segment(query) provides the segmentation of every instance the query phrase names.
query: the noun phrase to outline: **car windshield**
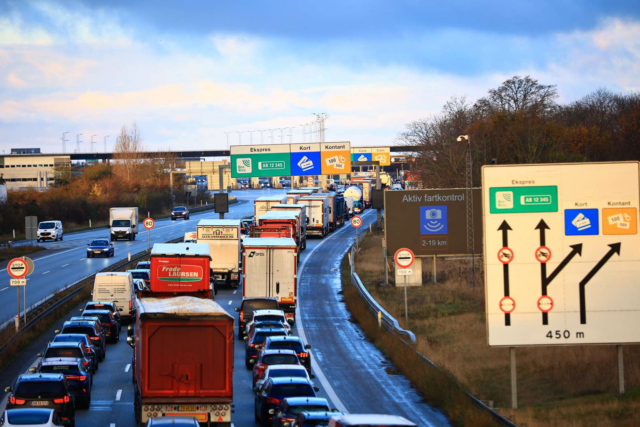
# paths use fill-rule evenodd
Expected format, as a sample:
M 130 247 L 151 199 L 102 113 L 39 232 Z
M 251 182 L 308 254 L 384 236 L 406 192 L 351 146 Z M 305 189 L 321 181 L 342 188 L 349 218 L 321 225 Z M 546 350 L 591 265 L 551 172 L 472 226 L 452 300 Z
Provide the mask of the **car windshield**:
M 269 371 L 269 377 L 277 378 L 278 377 L 301 377 L 306 378 L 307 374 L 305 369 L 275 369 Z
M 91 242 L 91 246 L 107 246 L 109 245 L 108 241 L 104 240 L 95 240 Z
M 274 350 L 283 349 L 288 349 L 296 351 L 298 353 L 304 351 L 303 347 L 302 347 L 301 343 L 300 343 L 296 341 L 286 341 L 282 342 L 274 342 L 269 345 L 269 349 L 276 349 Z
M 95 332 L 92 328 L 88 327 L 78 326 L 73 326 L 71 327 L 67 327 L 63 329 L 63 333 L 68 334 L 76 333 L 81 334 L 85 334 L 91 337 L 91 336 L 95 336 Z
M 112 227 L 129 227 L 131 223 L 131 221 L 129 220 L 113 220 L 112 223 Z
M 42 366 L 40 372 L 43 373 L 51 373 L 72 374 L 79 372 L 78 366 L 74 365 L 48 365 L 46 366 Z
M 51 410 L 38 410 L 40 409 L 32 410 L 34 409 L 28 410 L 21 409 L 19 410 L 7 410 L 7 417 L 9 424 L 14 425 L 30 425 L 47 424 L 51 416 Z
M 55 228 L 55 223 L 53 222 L 43 222 L 39 224 L 39 228 L 42 229 L 51 229 Z
M 83 355 L 80 349 L 76 347 L 76 348 L 48 348 L 45 354 L 45 358 L 68 357 L 78 358 L 82 358 Z
M 298 360 L 295 355 L 287 354 L 274 354 L 272 355 L 266 355 L 262 358 L 262 362 L 268 365 L 298 364 Z
M 314 391 L 309 385 L 303 384 L 282 384 L 274 386 L 274 392 L 273 394 L 290 397 L 314 397 L 315 395 Z
M 293 406 L 289 407 L 288 414 L 293 415 L 297 415 L 305 411 L 312 412 L 324 412 L 324 411 L 328 412 L 331 410 L 327 406 L 321 405 L 301 405 L 297 406 Z
M 132 277 L 135 279 L 149 279 L 149 274 L 146 272 L 134 272 L 133 274 L 132 272 Z
M 184 207 L 175 207 L 174 210 L 174 212 L 185 211 L 186 211 L 186 208 Z
M 36 397 L 40 396 L 45 397 L 54 397 L 61 396 L 66 394 L 62 383 L 57 381 L 56 382 L 52 381 L 27 381 L 19 384 L 15 394 L 16 397 Z
M 252 315 L 254 310 L 267 309 L 278 309 L 277 301 L 273 300 L 257 300 L 253 301 L 246 301 L 243 306 L 243 311 L 247 316 L 247 314 Z

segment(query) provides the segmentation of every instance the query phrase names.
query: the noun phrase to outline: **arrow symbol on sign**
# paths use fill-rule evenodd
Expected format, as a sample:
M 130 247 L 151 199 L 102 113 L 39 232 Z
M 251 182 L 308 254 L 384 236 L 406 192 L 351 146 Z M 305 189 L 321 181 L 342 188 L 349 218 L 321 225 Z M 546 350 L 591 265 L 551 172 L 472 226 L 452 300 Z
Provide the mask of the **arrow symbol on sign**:
M 571 245 L 572 250 L 565 258 L 556 268 L 551 274 L 545 281 L 545 286 L 548 286 L 557 276 L 568 264 L 577 254 L 581 256 L 582 248 L 582 244 L 577 244 L 575 245 Z
M 509 263 L 503 263 L 503 272 L 504 294 L 505 298 L 510 296 L 509 266 Z M 508 247 L 508 231 L 511 231 L 512 229 L 509 225 L 505 219 L 497 230 L 502 231 L 502 244 L 503 248 Z M 510 313 L 505 313 L 505 326 L 510 326 Z
M 545 230 L 551 229 L 549 227 L 543 219 L 541 219 L 535 229 L 539 229 L 540 233 L 540 246 L 546 246 L 546 241 Z
M 580 320 L 581 324 L 586 324 L 586 300 L 585 289 L 587 284 L 609 260 L 615 254 L 620 255 L 621 251 L 621 242 L 613 244 L 608 245 L 610 249 L 585 277 L 579 284 L 580 313 Z

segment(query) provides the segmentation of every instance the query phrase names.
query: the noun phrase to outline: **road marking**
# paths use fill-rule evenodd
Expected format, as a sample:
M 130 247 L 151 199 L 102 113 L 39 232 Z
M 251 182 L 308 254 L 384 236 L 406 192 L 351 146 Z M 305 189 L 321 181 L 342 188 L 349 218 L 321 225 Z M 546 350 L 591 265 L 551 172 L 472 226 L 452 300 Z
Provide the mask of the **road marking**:
M 65 264 L 60 267 L 62 268 L 67 266 L 70 264 Z
M 1 288 L 0 292 L 5 290 L 9 288 L 7 287 L 6 287 L 2 289 Z
M 237 292 L 237 290 L 234 290 L 233 292 L 234 296 Z
M 114 423 L 110 423 L 110 427 L 116 427 L 116 424 Z
M 87 259 L 85 258 L 81 258 L 80 261 Z
M 232 303 L 232 301 L 230 301 L 229 300 L 228 305 L 231 305 Z
M 116 401 L 120 401 L 122 393 L 122 389 L 119 389 L 116 394 L 116 399 L 115 399 Z
M 130 368 L 131 368 L 131 364 L 127 364 L 125 368 L 125 372 L 129 372 Z
M 51 271 L 47 271 L 45 272 L 41 273 L 44 275 L 49 273 Z

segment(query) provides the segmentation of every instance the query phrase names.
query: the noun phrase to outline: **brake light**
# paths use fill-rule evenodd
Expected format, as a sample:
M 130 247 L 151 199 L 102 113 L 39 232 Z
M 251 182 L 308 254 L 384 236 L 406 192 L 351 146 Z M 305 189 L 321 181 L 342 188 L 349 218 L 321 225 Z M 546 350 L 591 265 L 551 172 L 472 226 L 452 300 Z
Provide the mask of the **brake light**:
M 278 405 L 282 402 L 280 400 L 275 398 L 269 397 L 267 397 L 266 402 L 268 404 Z
M 89 362 L 87 361 L 83 361 L 83 365 L 88 366 L 89 364 Z
M 93 340 L 97 341 L 101 338 L 99 337 L 90 337 L 91 340 Z
M 244 311 L 243 313 L 241 310 L 240 315 L 239 317 L 241 322 L 245 321 L 244 320 Z
M 85 381 L 86 380 L 86 376 L 67 376 L 65 377 L 70 380 L 74 380 Z
M 87 347 L 86 350 L 88 354 L 89 352 L 89 355 L 92 351 L 90 347 Z
M 108 326 L 109 327 L 113 326 L 113 323 L 103 323 L 104 326 Z
M 15 397 L 11 397 L 9 400 L 12 405 L 24 405 L 26 402 L 26 400 L 22 399 L 18 399 Z
M 303 353 L 298 353 L 298 356 L 304 358 L 306 358 L 310 355 L 306 352 L 301 352 Z
M 256 347 L 256 344 L 251 343 L 250 345 L 249 343 L 249 347 L 252 348 Z
M 132 311 L 132 301 L 129 301 L 129 310 Z
M 290 303 L 294 302 L 294 298 L 290 297 L 285 297 L 287 298 L 281 298 L 281 300 L 279 301 L 286 303 Z
M 54 403 L 56 404 L 60 404 L 67 403 L 71 400 L 70 399 L 68 395 L 66 396 L 63 397 L 65 398 L 58 399 L 54 399 Z

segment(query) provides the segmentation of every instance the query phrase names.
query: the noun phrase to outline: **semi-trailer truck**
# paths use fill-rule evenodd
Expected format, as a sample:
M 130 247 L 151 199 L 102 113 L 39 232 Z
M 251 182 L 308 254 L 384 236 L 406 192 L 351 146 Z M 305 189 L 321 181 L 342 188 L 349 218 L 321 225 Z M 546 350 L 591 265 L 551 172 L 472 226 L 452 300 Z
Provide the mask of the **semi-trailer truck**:
M 241 220 L 229 219 L 204 219 L 199 221 L 197 228 L 197 242 L 209 244 L 210 249 L 212 274 L 216 279 L 217 283 L 237 288 L 242 281 L 240 262 L 242 240 L 241 235 Z
M 158 243 L 153 246 L 150 257 L 150 265 L 151 279 L 149 290 L 140 293 L 139 297 L 149 297 L 166 298 L 181 295 L 186 295 L 212 299 L 214 292 L 210 277 L 210 266 L 211 258 L 209 245 L 194 243 Z
M 278 204 L 285 203 L 286 198 L 281 196 L 263 196 L 255 199 L 254 204 L 254 216 L 256 221 L 258 221 L 260 217 L 268 212 L 273 205 Z
M 119 239 L 135 240 L 136 235 L 138 232 L 138 207 L 119 207 L 117 208 L 110 208 L 110 217 L 109 221 L 110 229 L 110 235 L 111 241 Z
M 288 204 L 281 204 L 275 205 L 271 207 L 271 211 L 276 212 L 282 211 L 293 212 L 297 213 L 299 218 L 299 222 L 301 229 L 301 233 L 305 240 L 305 248 L 306 246 L 306 239 L 307 217 L 306 212 L 307 206 L 303 204 Z
M 275 211 L 271 211 L 261 217 L 258 224 L 263 227 L 266 226 L 278 226 L 287 225 L 292 227 L 292 236 L 298 246 L 298 253 L 306 248 L 306 224 L 303 225 L 299 212 Z
M 320 197 L 319 193 L 314 195 L 299 198 L 298 204 L 303 204 L 307 206 L 307 235 L 314 235 L 323 237 L 329 233 L 329 214 L 328 197 Z

